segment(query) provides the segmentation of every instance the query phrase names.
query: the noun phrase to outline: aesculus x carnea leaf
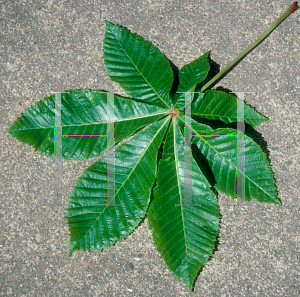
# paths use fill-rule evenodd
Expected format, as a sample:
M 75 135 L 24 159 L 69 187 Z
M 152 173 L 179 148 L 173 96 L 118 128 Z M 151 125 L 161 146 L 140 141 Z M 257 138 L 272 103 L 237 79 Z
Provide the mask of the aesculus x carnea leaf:
M 281 204 L 278 198 L 274 176 L 265 153 L 255 141 L 237 129 L 225 125 L 239 122 L 237 109 L 241 101 L 234 96 L 210 87 L 275 29 L 285 18 L 298 8 L 296 2 L 250 46 L 220 72 L 207 82 L 210 66 L 208 58 L 210 51 L 173 73 L 168 60 L 151 42 L 121 26 L 106 21 L 105 37 L 103 43 L 103 58 L 109 77 L 123 88 L 129 97 L 113 95 L 114 117 L 108 112 L 109 92 L 100 90 L 76 89 L 61 93 L 61 126 L 62 140 L 61 155 L 64 160 L 76 160 L 99 156 L 114 146 L 112 141 L 108 143 L 109 125 L 114 124 L 114 143 L 126 140 L 114 151 L 114 164 L 108 164 L 103 157 L 84 171 L 73 190 L 65 218 L 68 222 L 70 233 L 69 255 L 78 250 L 102 250 L 127 237 L 148 213 L 149 227 L 153 236 L 154 243 L 169 269 L 192 290 L 199 269 L 204 266 L 212 255 L 220 226 L 220 217 L 216 194 L 213 188 L 234 198 L 238 197 L 248 201 L 256 198 L 258 202 Z M 55 158 L 55 128 L 56 96 L 49 96 L 29 108 L 10 126 L 8 133 L 22 142 L 32 146 L 35 150 L 48 157 Z M 269 120 L 245 103 L 243 119 L 251 128 Z M 215 185 L 207 180 L 207 171 L 197 159 L 195 152 L 196 148 L 203 154 L 215 179 Z M 107 172 L 113 168 L 114 175 L 113 188 L 109 182 Z M 201 86 L 201 90 L 194 97 L 196 86 Z M 223 122 L 223 127 L 211 128 Z M 179 83 L 173 85 L 177 74 Z M 238 178 L 242 178 L 243 184 L 238 183 Z M 163 152 L 159 159 L 160 148 Z

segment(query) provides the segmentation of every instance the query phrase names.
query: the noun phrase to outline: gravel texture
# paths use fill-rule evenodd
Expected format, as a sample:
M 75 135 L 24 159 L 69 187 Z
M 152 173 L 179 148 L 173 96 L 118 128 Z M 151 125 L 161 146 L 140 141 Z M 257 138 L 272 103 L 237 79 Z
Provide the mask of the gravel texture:
M 62 197 L 55 197 L 54 159 L 47 158 L 8 135 L 7 130 L 20 114 L 53 91 L 83 88 L 107 90 L 121 94 L 121 88 L 108 77 L 103 63 L 102 44 L 106 20 L 126 27 L 152 42 L 179 68 L 211 49 L 211 58 L 223 68 L 270 26 L 291 4 L 291 0 L 273 1 L 266 0 L 242 1 L 235 0 L 173 1 L 94 1 L 62 0 L 36 1 L 24 0 L 10 1 L 0 0 L 0 89 L 0 149 L 0 184 L 1 203 L 0 216 L 0 296 L 199 296 L 204 297 L 261 296 L 300 296 L 300 222 L 299 218 L 300 198 L 300 131 L 299 94 L 300 76 L 299 71 L 300 9 L 287 18 L 272 34 L 216 85 L 235 91 L 250 91 L 254 94 L 245 94 L 245 101 L 271 120 L 258 126 L 257 130 L 268 144 L 269 157 L 277 182 L 278 191 L 282 206 L 270 204 L 259 204 L 256 200 L 246 203 L 239 199 L 231 200 L 219 194 L 220 211 L 222 218 L 217 247 L 211 260 L 205 265 L 196 281 L 194 293 L 190 293 L 187 287 L 170 272 L 154 246 L 146 218 L 128 238 L 101 252 L 95 251 L 89 252 L 77 251 L 68 258 L 69 231 L 64 217 L 70 196 L 78 178 L 89 165 L 96 161 L 99 157 L 87 160 L 63 162 Z

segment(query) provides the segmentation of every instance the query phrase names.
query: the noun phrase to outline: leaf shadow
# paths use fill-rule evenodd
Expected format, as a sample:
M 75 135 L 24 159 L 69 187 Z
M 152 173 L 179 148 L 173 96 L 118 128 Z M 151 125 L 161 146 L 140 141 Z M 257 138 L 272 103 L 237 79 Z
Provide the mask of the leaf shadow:
M 220 64 L 219 64 L 212 60 L 209 52 L 208 57 L 208 61 L 210 65 L 210 69 L 205 80 L 195 86 L 195 92 L 199 92 L 202 87 L 216 75 L 220 72 Z M 178 89 L 179 83 L 179 69 L 171 60 L 167 58 L 168 61 L 173 72 L 173 81 L 170 93 L 171 98 L 175 95 Z M 194 100 L 193 101 L 197 99 L 197 96 L 194 96 Z
M 192 144 L 192 152 L 194 159 L 199 167 L 211 186 L 212 191 L 218 198 L 218 192 L 214 187 L 216 183 L 216 180 L 207 160 L 198 147 L 194 144 Z M 267 143 L 260 132 L 256 131 L 251 125 L 245 123 L 245 134 L 258 144 L 266 155 L 266 157 L 270 163 L 270 151 L 268 150 Z M 193 119 L 200 123 L 208 125 L 214 129 L 221 128 L 230 128 L 237 129 L 238 122 L 226 124 L 218 120 L 210 120 L 199 117 L 193 116 Z M 220 72 L 220 65 L 211 59 L 209 53 L 208 58 L 210 66 L 209 73 L 204 81 L 196 85 L 195 91 L 199 92 L 204 85 Z M 170 96 L 175 95 L 179 84 L 179 69 L 172 61 L 168 59 L 170 65 L 173 71 L 173 83 L 170 92 Z M 150 200 L 145 215 L 141 220 L 135 229 L 136 230 L 139 226 L 143 224 L 148 215 L 148 210 L 154 198 L 153 192 L 156 185 L 156 178 L 150 193 Z M 207 261 L 208 263 L 214 255 L 216 251 L 219 251 L 220 239 L 220 232 L 218 232 L 216 238 L 212 254 Z M 157 168 L 162 155 L 164 140 L 163 140 L 158 151 Z M 237 97 L 231 90 L 219 86 L 216 89 Z M 193 284 L 193 291 L 194 289 L 195 283 L 198 277 L 202 272 L 205 265 L 203 265 L 198 272 Z M 198 94 L 196 93 L 193 101 L 197 100 Z M 221 78 L 213 84 L 212 87 L 219 82 Z M 223 78 L 230 70 L 229 70 L 221 77 Z M 223 217 L 220 213 L 220 223 Z M 138 99 L 132 99 L 138 102 L 141 101 Z M 122 97 L 128 99 L 128 97 Z
M 268 150 L 267 143 L 260 132 L 256 131 L 250 124 L 245 123 L 245 134 L 254 140 L 261 147 L 263 151 L 266 155 L 269 162 L 270 162 L 270 151 Z M 202 82 L 196 85 L 195 92 L 199 92 L 204 85 L 220 72 L 220 64 L 212 60 L 209 53 L 208 57 L 208 61 L 210 65 L 210 69 L 206 79 Z M 193 120 L 194 119 L 201 123 L 208 125 L 214 129 L 221 128 L 232 128 L 237 129 L 237 123 L 226 124 L 221 121 L 217 120 L 209 120 L 202 118 L 193 116 Z M 222 91 L 235 97 L 238 98 L 236 94 L 231 90 L 220 86 L 215 89 L 221 91 Z M 214 86 L 236 66 L 243 60 L 240 60 L 237 64 L 232 67 L 226 72 L 213 84 L 208 88 L 210 89 Z M 193 102 L 197 100 L 198 94 L 194 96 Z M 256 110 L 254 107 L 247 103 L 250 106 Z
M 221 68 L 220 64 L 211 59 L 210 54 L 212 53 L 209 53 L 208 56 L 208 61 L 210 65 L 210 69 L 205 80 L 200 83 L 196 85 L 195 90 L 195 92 L 200 92 L 201 88 L 214 77 L 220 72 L 220 68 Z M 195 96 L 193 101 L 196 100 L 197 96 Z
M 267 158 L 270 164 L 270 151 L 269 151 L 267 143 L 262 134 L 256 130 L 255 129 L 255 128 L 250 125 L 246 123 L 245 124 L 245 134 L 258 144 L 266 155 Z M 235 122 L 227 124 L 219 120 L 211 120 L 203 118 L 196 116 L 191 117 L 198 122 L 209 126 L 213 129 L 223 128 L 227 128 L 238 129 L 238 122 Z M 236 94 L 235 94 L 230 90 L 220 86 L 215 89 L 221 91 L 222 91 L 235 97 L 238 98 Z M 253 107 L 249 104 L 245 102 L 248 105 L 255 109 L 254 107 Z
M 212 187 L 216 184 L 216 181 L 213 173 L 206 158 L 196 144 L 191 144 L 192 153 L 193 157 L 197 164 L 200 169 Z
M 197 145 L 193 144 L 191 145 L 192 149 L 192 154 L 194 159 L 202 172 L 208 181 L 211 186 L 210 190 L 218 197 L 218 192 L 214 187 L 215 183 L 216 185 L 216 180 L 207 160 L 200 150 Z M 220 232 L 219 231 L 216 237 L 214 248 L 212 252 L 212 254 L 208 259 L 206 263 L 210 261 L 213 257 L 215 252 L 220 250 L 218 248 L 220 244 L 219 236 Z M 193 287 L 192 292 L 194 289 L 195 283 L 198 277 L 201 273 L 203 269 L 206 264 L 200 268 L 200 269 L 197 274 L 193 283 Z M 221 216 L 220 211 L 219 209 L 220 223 L 222 219 L 222 214 Z
M 210 58 L 210 54 L 209 52 L 208 59 L 211 67 L 212 72 L 208 74 L 207 78 L 200 84 L 198 90 L 199 90 L 211 79 L 217 74 L 220 72 L 220 65 L 214 61 Z M 253 47 L 249 52 L 242 57 L 237 60 L 231 67 L 227 69 L 227 71 L 222 74 L 214 83 L 210 85 L 208 89 L 210 89 L 212 88 L 218 83 L 231 71 L 252 52 L 260 43 L 259 43 Z M 265 39 L 267 37 L 265 36 L 261 41 Z
M 177 91 L 179 84 L 179 69 L 171 60 L 167 58 L 168 61 L 173 72 L 173 81 L 172 86 L 170 90 L 170 96 L 171 98 L 176 95 L 175 94 Z

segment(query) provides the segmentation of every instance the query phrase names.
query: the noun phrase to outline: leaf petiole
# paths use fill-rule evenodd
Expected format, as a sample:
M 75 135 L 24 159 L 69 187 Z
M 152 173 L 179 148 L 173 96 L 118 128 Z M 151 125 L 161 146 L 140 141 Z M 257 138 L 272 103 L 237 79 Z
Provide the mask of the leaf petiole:
M 202 93 L 207 89 L 215 82 L 219 79 L 242 59 L 251 51 L 265 39 L 275 28 L 291 14 L 298 9 L 297 2 L 293 2 L 293 4 L 275 21 L 258 39 L 248 47 L 241 53 L 231 62 L 221 71 L 202 87 L 200 92 Z

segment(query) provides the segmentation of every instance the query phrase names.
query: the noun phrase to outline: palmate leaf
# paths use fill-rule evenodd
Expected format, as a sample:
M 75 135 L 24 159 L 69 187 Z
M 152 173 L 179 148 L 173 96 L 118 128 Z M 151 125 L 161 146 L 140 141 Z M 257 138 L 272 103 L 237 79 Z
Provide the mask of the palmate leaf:
M 199 96 L 196 101 L 192 102 L 192 115 L 201 117 L 212 120 L 220 120 L 227 124 L 238 121 L 237 109 L 238 101 L 243 104 L 242 100 L 238 99 L 234 96 L 221 91 L 211 89 L 205 92 L 203 96 Z M 244 103 L 244 119 L 246 123 L 254 127 L 269 119 L 260 114 L 256 111 L 250 106 Z
M 77 249 L 84 250 L 101 250 L 112 245 L 118 240 L 120 241 L 125 238 L 133 231 L 144 216 L 150 200 L 150 193 L 156 176 L 157 152 L 167 128 L 169 118 L 153 123 L 148 127 L 137 133 L 128 141 L 124 143 L 115 150 L 115 193 L 113 197 L 107 197 L 106 192 L 107 177 L 106 170 L 106 161 L 104 157 L 88 168 L 79 179 L 74 189 L 69 201 L 70 205 L 67 211 L 67 216 L 65 217 L 68 221 L 70 232 L 70 241 L 69 256 Z M 112 201 L 122 206 L 116 206 L 112 205 Z M 101 206 L 98 204 L 108 204 Z
M 215 188 L 233 198 L 237 196 L 237 177 L 243 178 L 245 202 L 255 198 L 260 202 L 275 203 L 279 204 L 274 177 L 265 154 L 255 142 L 238 130 L 226 128 L 213 130 L 210 126 L 198 123 L 195 119 L 201 117 L 213 121 L 220 120 L 227 124 L 240 121 L 237 110 L 242 100 L 221 91 L 213 90 L 205 91 L 256 44 L 252 45 L 202 87 L 197 99 L 193 100 L 196 85 L 204 81 L 209 71 L 208 52 L 181 68 L 178 74 L 179 82 L 173 81 L 174 74 L 167 58 L 153 44 L 123 27 L 105 21 L 106 27 L 103 48 L 104 65 L 110 78 L 121 86 L 131 98 L 123 98 L 114 94 L 114 119 L 108 118 L 108 96 L 107 91 L 71 90 L 61 94 L 62 128 L 62 141 L 62 157 L 66 160 L 88 158 L 98 156 L 114 145 L 107 146 L 108 127 L 114 122 L 114 137 L 116 143 L 132 135 L 131 139 L 115 149 L 114 165 L 110 164 L 103 158 L 84 171 L 72 193 L 65 218 L 68 222 L 70 233 L 69 256 L 76 250 L 102 250 L 129 235 L 136 227 L 148 210 L 148 219 L 154 242 L 170 270 L 192 290 L 193 283 L 200 268 L 206 264 L 212 254 L 219 228 L 220 218 L 217 200 L 206 177 L 205 166 L 191 157 L 191 151 L 183 136 L 191 128 L 192 149 L 198 147 L 206 159 L 215 178 Z M 27 109 L 8 130 L 9 134 L 48 157 L 54 157 L 55 96 L 50 96 Z M 245 122 L 253 127 L 268 120 L 245 103 L 244 116 Z M 192 92 L 192 112 L 188 119 L 184 113 L 186 92 Z M 107 173 L 115 165 L 113 189 L 109 183 Z M 157 170 L 158 151 L 163 146 L 163 154 Z M 295 4 L 285 13 L 285 17 L 297 9 Z M 151 203 L 149 198 L 157 175 L 157 180 Z M 241 169 L 245 156 L 245 170 Z M 187 172 L 192 178 L 186 179 Z M 186 158 L 189 154 L 190 164 Z M 113 190 L 113 195 L 107 194 Z
M 199 270 L 208 260 L 212 253 L 214 246 L 216 237 L 219 231 L 219 208 L 215 194 L 210 189 L 210 185 L 198 167 L 194 159 L 192 159 L 192 203 L 198 205 L 186 206 L 189 201 L 185 201 L 184 188 L 185 184 L 184 169 L 184 149 L 191 151 L 189 147 L 184 148 L 184 139 L 174 117 L 167 135 L 162 158 L 159 164 L 157 180 L 157 185 L 154 189 L 154 198 L 148 210 L 148 217 L 149 227 L 152 232 L 153 238 L 159 252 L 165 261 L 170 270 L 173 271 L 178 278 L 182 278 L 183 282 L 192 290 L 192 285 Z
M 101 91 L 86 90 L 71 90 L 61 94 L 61 108 L 62 116 L 61 123 L 63 135 L 68 135 L 68 137 L 62 137 L 62 158 L 66 160 L 88 158 L 100 155 L 107 150 L 107 124 L 112 120 L 108 119 L 107 110 L 107 92 Z M 9 128 L 8 133 L 22 142 L 32 146 L 38 151 L 48 157 L 54 157 L 55 96 L 51 96 L 45 98 L 26 110 L 16 122 Z M 138 129 L 148 125 L 168 114 L 167 110 L 152 106 L 114 95 L 114 102 L 115 142 L 118 142 L 133 134 Z M 92 137 L 97 135 L 100 137 Z
M 104 64 L 111 79 L 119 84 L 126 92 L 131 97 L 141 99 L 146 102 L 162 107 L 171 109 L 172 104 L 169 94 L 173 81 L 173 71 L 167 59 L 164 54 L 160 52 L 158 48 L 135 33 L 131 33 L 130 31 L 123 27 L 115 25 L 105 20 L 106 26 L 105 37 L 103 43 L 103 52 Z

